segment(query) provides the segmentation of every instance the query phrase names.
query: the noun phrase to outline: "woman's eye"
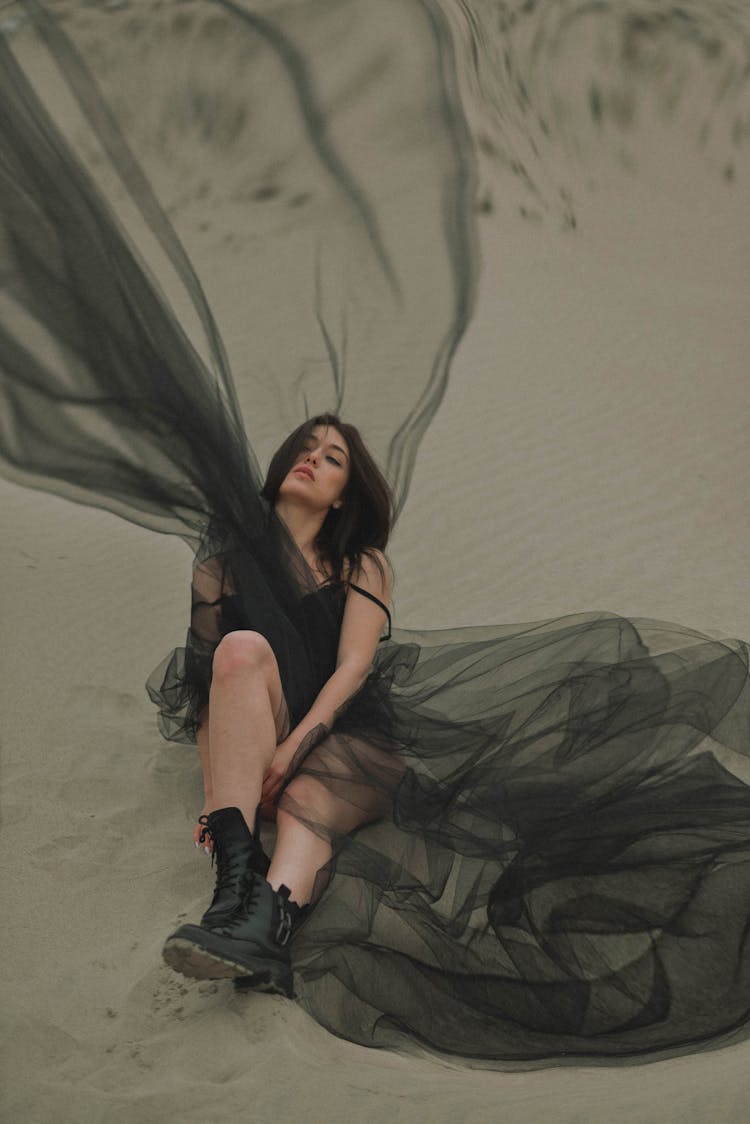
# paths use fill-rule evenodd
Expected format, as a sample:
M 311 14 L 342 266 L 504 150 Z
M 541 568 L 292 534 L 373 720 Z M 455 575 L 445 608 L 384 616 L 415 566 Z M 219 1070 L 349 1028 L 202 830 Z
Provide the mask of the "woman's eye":
M 328 461 L 339 467 L 341 466 L 341 462 L 337 459 L 331 455 L 328 455 L 327 458 Z

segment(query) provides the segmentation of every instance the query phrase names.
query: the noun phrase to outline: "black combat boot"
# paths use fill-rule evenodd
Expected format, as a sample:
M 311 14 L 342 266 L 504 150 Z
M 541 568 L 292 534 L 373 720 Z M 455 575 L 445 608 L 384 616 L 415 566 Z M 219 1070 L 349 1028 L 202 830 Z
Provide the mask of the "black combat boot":
M 214 893 L 210 906 L 200 921 L 201 926 L 211 926 L 225 921 L 232 915 L 240 904 L 245 892 L 248 869 L 265 877 L 270 866 L 270 861 L 260 842 L 260 804 L 256 811 L 254 830 L 252 835 L 240 810 L 234 807 L 221 809 L 200 818 L 203 828 L 199 842 L 204 842 L 204 834 L 210 835 L 213 843 L 212 863 L 216 863 L 217 875 Z
M 290 931 L 290 939 L 295 936 L 296 931 L 302 923 L 310 910 L 310 906 L 306 905 L 301 907 L 294 901 L 287 899 L 286 906 L 289 912 L 291 926 Z M 256 977 L 243 975 L 234 977 L 233 984 L 235 992 L 243 994 L 252 990 L 269 990 Z M 287 887 L 281 887 L 281 890 L 286 891 Z
M 166 941 L 163 951 L 164 960 L 172 967 L 187 976 L 204 979 L 244 977 L 256 989 L 292 996 L 292 976 L 287 945 L 292 927 L 292 910 L 287 887 L 274 891 L 263 875 L 268 870 L 268 862 L 256 836 L 251 834 L 239 809 L 228 808 L 209 814 L 206 826 L 211 833 L 218 872 L 216 888 L 212 902 L 199 925 L 189 924 L 181 926 Z

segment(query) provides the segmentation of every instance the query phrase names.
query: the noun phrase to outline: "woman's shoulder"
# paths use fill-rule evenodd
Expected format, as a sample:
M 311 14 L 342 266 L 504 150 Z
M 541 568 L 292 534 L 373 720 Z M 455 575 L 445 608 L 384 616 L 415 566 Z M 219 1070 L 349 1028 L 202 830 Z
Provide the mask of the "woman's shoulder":
M 370 548 L 360 555 L 356 562 L 345 567 L 342 580 L 348 585 L 360 586 L 383 601 L 389 601 L 392 580 L 391 567 L 386 555 L 381 550 Z

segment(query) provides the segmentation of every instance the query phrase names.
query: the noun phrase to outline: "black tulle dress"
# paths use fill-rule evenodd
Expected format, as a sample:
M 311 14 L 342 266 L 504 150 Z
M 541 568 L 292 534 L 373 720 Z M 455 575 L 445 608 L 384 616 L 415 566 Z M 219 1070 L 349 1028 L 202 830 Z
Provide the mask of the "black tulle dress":
M 709 638 L 675 625 L 595 613 L 520 625 L 423 632 L 401 631 L 379 645 L 369 679 L 324 738 L 300 752 L 281 805 L 333 844 L 334 858 L 318 879 L 315 907 L 297 934 L 292 951 L 298 1000 L 325 1027 L 355 1042 L 386 1047 L 409 1038 L 457 1055 L 494 1060 L 631 1055 L 690 1045 L 743 1024 L 750 1007 L 750 687 L 746 644 Z M 7 476 L 112 510 L 149 528 L 181 535 L 195 547 L 194 598 L 188 639 L 148 680 L 166 737 L 190 742 L 210 684 L 212 652 L 227 630 L 251 627 L 269 638 L 279 664 L 290 723 L 301 718 L 333 668 L 346 588 L 318 585 L 281 524 L 260 496 L 261 476 L 243 427 L 218 334 L 180 245 L 143 184 L 132 174 L 128 182 L 150 230 L 182 277 L 209 342 L 212 370 L 201 359 L 109 206 L 40 103 L 15 55 L 0 38 L 0 181 L 3 318 L 0 324 L 0 364 L 5 400 L 0 446 Z M 89 119 L 121 166 L 133 171 L 112 123 L 101 116 Z
M 334 859 L 317 880 L 315 908 L 295 939 L 293 954 L 299 1000 L 330 1030 L 366 1044 L 393 1044 L 404 1032 L 442 1050 L 484 1058 L 628 1054 L 694 1042 L 743 1021 L 747 1007 L 746 925 L 750 910 L 750 789 L 730 768 L 746 737 L 748 674 L 746 648 L 664 624 L 591 614 L 513 628 L 489 627 L 417 634 L 398 632 L 379 648 L 369 680 L 323 740 L 303 747 L 279 805 L 334 844 Z M 163 708 L 164 733 L 189 738 L 195 714 L 206 699 L 212 647 L 232 627 L 260 628 L 275 648 L 292 724 L 303 715 L 332 669 L 346 591 L 341 585 L 300 592 L 298 567 L 291 568 L 288 587 L 271 597 L 254 564 L 235 552 L 229 592 L 210 608 L 197 596 L 188 644 L 152 675 L 148 689 Z M 269 513 L 276 546 L 282 529 Z

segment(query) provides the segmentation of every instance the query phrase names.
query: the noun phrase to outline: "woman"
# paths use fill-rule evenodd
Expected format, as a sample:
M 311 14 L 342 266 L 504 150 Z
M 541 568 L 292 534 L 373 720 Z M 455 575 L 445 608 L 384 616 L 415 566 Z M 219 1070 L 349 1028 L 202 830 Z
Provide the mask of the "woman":
M 747 1009 L 741 987 L 718 1011 L 714 996 L 743 968 L 750 794 L 733 767 L 743 751 L 748 694 L 747 648 L 668 626 L 597 613 L 514 627 L 487 626 L 446 633 L 401 634 L 387 646 L 377 644 L 388 613 L 387 489 L 353 428 L 323 414 L 297 429 L 274 457 L 262 495 L 270 505 L 250 535 L 236 533 L 196 566 L 190 639 L 184 656 L 171 658 L 162 685 L 154 675 L 150 687 L 172 736 L 197 724 L 207 797 L 197 841 L 214 846 L 219 872 L 214 897 L 200 924 L 183 925 L 165 942 L 164 959 L 187 976 L 234 978 L 237 985 L 292 995 L 290 937 L 305 915 L 294 941 L 295 983 L 303 1002 L 323 1024 L 360 1042 L 391 1041 L 400 1028 L 442 1049 L 479 1056 L 537 1056 L 550 1047 L 579 1054 L 625 1053 L 692 1041 Z M 277 802 L 278 839 L 271 864 L 260 847 L 257 806 Z
M 315 697 L 289 699 L 283 647 L 278 660 L 272 646 L 278 631 L 270 627 L 268 637 L 248 627 L 229 630 L 214 650 L 209 704 L 201 710 L 197 738 L 204 779 L 205 802 L 195 842 L 214 846 L 218 871 L 216 892 L 199 926 L 184 925 L 166 941 L 165 960 L 186 975 L 211 978 L 234 976 L 260 989 L 292 993 L 287 945 L 294 921 L 313 896 L 316 872 L 331 858 L 331 839 L 288 812 L 283 805 L 311 799 L 323 808 L 322 821 L 328 830 L 351 831 L 376 813 L 383 801 L 373 792 L 370 806 L 345 804 L 321 779 L 298 778 L 286 783 L 317 743 L 322 742 L 345 705 L 364 686 L 386 619 L 390 624 L 388 570 L 380 548 L 386 545 L 390 521 L 389 488 L 355 428 L 326 413 L 301 425 L 283 444 L 272 460 L 263 493 L 289 538 L 287 560 L 305 590 L 305 576 L 318 587 L 306 596 L 331 601 L 336 629 L 329 634 L 329 656 L 311 669 L 323 683 Z M 198 604 L 230 605 L 214 558 L 196 568 L 194 587 Z M 260 844 L 257 823 L 261 802 L 272 811 L 284 791 L 277 815 L 277 840 L 270 866 Z

